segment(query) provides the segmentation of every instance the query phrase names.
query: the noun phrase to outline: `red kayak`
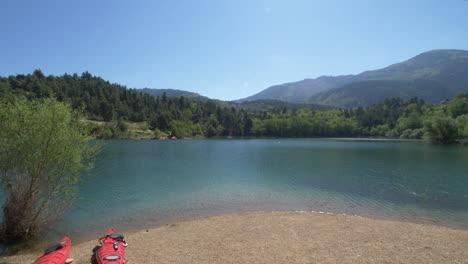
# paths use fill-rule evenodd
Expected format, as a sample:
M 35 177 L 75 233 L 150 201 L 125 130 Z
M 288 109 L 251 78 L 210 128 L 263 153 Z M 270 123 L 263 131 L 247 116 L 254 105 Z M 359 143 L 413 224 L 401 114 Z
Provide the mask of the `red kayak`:
M 61 264 L 70 263 L 74 260 L 72 259 L 68 259 L 68 256 L 70 252 L 71 248 L 71 242 L 68 236 L 65 236 L 59 243 L 46 249 L 44 254 L 35 261 L 34 264 Z
M 105 236 L 101 239 L 98 245 L 99 248 L 96 251 L 96 261 L 100 264 L 125 264 L 128 262 L 125 258 L 125 249 L 127 245 L 124 239 L 123 235 L 115 233 L 112 228 L 107 231 Z

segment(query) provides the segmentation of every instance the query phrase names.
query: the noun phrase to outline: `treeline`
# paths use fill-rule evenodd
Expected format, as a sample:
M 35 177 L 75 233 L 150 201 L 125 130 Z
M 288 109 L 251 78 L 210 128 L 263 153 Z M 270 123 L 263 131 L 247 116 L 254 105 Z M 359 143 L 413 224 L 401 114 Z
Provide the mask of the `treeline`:
M 4 77 L 0 78 L 0 97 L 5 98 L 13 96 L 25 96 L 30 99 L 35 98 L 54 97 L 60 101 L 68 102 L 74 109 L 83 108 L 88 119 L 108 122 L 114 120 L 137 122 L 147 121 L 151 130 L 169 131 L 179 137 L 191 136 L 199 134 L 209 136 L 249 136 L 252 123 L 250 115 L 246 110 L 223 106 L 211 100 L 197 101 L 182 97 L 152 96 L 118 84 L 113 84 L 87 72 L 79 74 L 56 76 L 51 75 L 46 76 L 39 70 L 35 70 L 33 74 Z M 118 128 L 113 131 L 120 131 Z
M 227 106 L 214 100 L 195 100 L 183 97 L 152 96 L 124 86 L 110 83 L 87 72 L 80 75 L 45 76 L 39 69 L 32 74 L 11 76 L 0 79 L 0 97 L 7 98 L 11 96 L 24 96 L 32 98 L 54 97 L 61 101 L 67 102 L 74 108 L 82 108 L 90 120 L 113 122 L 103 126 L 96 125 L 94 133 L 105 138 L 121 137 L 126 134 L 124 122 L 145 122 L 155 135 L 165 134 L 178 137 L 188 137 L 199 135 L 210 137 L 215 136 L 255 136 L 278 137 L 369 137 L 416 138 L 429 137 L 438 142 L 447 143 L 460 138 L 468 138 L 468 93 L 459 93 L 452 101 L 445 101 L 438 104 L 427 104 L 423 100 L 415 98 L 408 100 L 397 98 L 387 99 L 382 103 L 365 108 L 320 110 L 309 108 L 290 108 L 283 104 L 265 111 L 246 110 L 234 104 Z
M 149 95 L 140 93 L 136 91 L 117 84 L 113 84 L 98 77 L 93 76 L 87 72 L 82 73 L 80 77 L 78 74 L 56 76 L 50 75 L 46 77 L 40 70 L 35 70 L 33 74 L 12 76 L 0 79 L 0 95 L 7 96 L 10 94 L 17 95 L 23 95 L 29 98 L 55 97 L 60 101 L 68 102 L 75 109 L 84 107 L 89 119 L 108 121 L 119 119 L 123 119 L 135 122 L 147 120 L 152 113 L 158 109 L 158 103 L 156 99 Z
M 252 134 L 262 136 L 307 137 L 380 137 L 415 139 L 426 137 L 438 143 L 449 143 L 461 138 L 468 138 L 468 93 L 460 93 L 451 101 L 445 101 L 438 104 L 427 104 L 423 100 L 415 98 L 408 100 L 397 98 L 386 99 L 382 104 L 373 105 L 366 108 L 345 109 L 322 111 L 317 111 L 306 109 L 270 112 L 253 118 Z

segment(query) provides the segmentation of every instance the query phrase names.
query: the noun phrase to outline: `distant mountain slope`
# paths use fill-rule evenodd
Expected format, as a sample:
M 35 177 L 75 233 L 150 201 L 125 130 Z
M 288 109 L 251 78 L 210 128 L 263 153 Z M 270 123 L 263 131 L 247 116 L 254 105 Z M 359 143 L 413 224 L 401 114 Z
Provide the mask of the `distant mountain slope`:
M 229 104 L 232 106 L 240 109 L 244 109 L 250 111 L 271 111 L 274 109 L 280 109 L 295 110 L 303 108 L 307 108 L 315 110 L 329 110 L 334 108 L 334 107 L 327 105 L 312 104 L 298 103 L 292 103 L 278 100 L 266 99 L 267 100 L 262 100 L 248 101 L 240 103 L 236 103 L 232 102 Z
M 454 93 L 443 84 L 439 82 L 430 80 L 419 79 L 410 81 L 400 80 L 374 80 L 355 82 L 346 85 L 340 88 L 321 93 L 313 97 L 314 101 L 320 102 L 324 104 L 350 108 L 361 106 L 367 106 L 380 103 L 386 98 L 400 97 L 406 99 L 417 97 L 429 102 L 440 101 L 444 99 L 452 98 Z M 435 100 L 434 98 L 440 98 Z
M 444 99 L 453 97 L 459 91 L 468 92 L 468 51 L 460 50 L 434 50 L 421 54 L 403 62 L 391 65 L 382 69 L 364 72 L 360 74 L 334 77 L 330 76 L 290 83 L 271 87 L 255 95 L 238 101 L 248 101 L 254 99 L 277 99 L 292 102 L 326 104 L 343 107 L 367 106 L 375 103 L 379 103 L 388 97 L 399 97 L 408 98 L 416 96 L 430 102 L 438 102 Z
M 197 93 L 182 90 L 172 89 L 158 89 L 148 88 L 144 88 L 142 89 L 137 89 L 137 91 L 151 95 L 156 96 L 162 96 L 165 92 L 167 97 L 173 97 L 182 96 L 192 98 L 202 98 L 209 99 Z
M 242 99 L 236 101 L 238 102 L 243 102 L 267 99 L 284 101 L 296 103 L 306 103 L 310 97 L 320 92 L 339 87 L 355 80 L 356 76 L 352 75 L 347 75 L 345 76 L 339 76 L 335 77 L 331 76 L 322 76 L 316 79 L 306 79 L 301 81 L 272 86 L 252 96 Z
M 460 50 L 435 50 L 423 53 L 403 62 L 391 65 L 382 69 L 364 72 L 358 75 L 358 79 L 363 80 L 379 80 L 383 79 L 402 80 L 429 79 L 437 78 L 436 79 L 444 78 L 453 73 L 464 73 L 466 76 L 466 71 L 460 71 L 460 66 L 467 67 L 468 59 L 468 51 Z

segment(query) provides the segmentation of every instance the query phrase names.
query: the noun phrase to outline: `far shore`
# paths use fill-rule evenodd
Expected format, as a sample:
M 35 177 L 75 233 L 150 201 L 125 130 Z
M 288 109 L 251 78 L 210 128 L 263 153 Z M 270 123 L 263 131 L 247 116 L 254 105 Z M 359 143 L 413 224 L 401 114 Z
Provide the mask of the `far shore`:
M 161 132 L 157 135 L 153 131 L 148 128 L 147 122 L 126 122 L 128 130 L 127 132 L 121 135 L 105 138 L 101 133 L 91 135 L 92 138 L 102 140 L 179 140 L 181 139 L 186 140 L 209 139 L 279 139 L 326 139 L 330 138 L 335 139 L 344 139 L 367 140 L 384 140 L 399 141 L 399 140 L 408 142 L 408 138 L 377 136 L 334 137 L 328 137 L 324 136 L 320 137 L 304 137 L 306 138 L 291 137 L 258 136 L 213 136 L 209 137 L 204 135 L 197 135 L 181 137 L 174 136 L 171 131 Z M 84 122 L 88 122 L 96 125 L 102 128 L 107 124 L 112 122 L 107 122 L 95 120 L 83 120 Z M 451 144 L 457 144 L 468 145 L 468 138 L 464 139 L 460 139 Z M 415 142 L 419 144 L 432 144 L 429 140 L 419 139 L 415 139 Z
M 278 140 L 285 139 L 344 139 L 363 140 L 361 141 L 370 140 L 386 140 L 393 141 L 410 142 L 416 144 L 422 144 L 427 145 L 434 144 L 427 140 L 422 139 L 412 140 L 398 138 L 380 137 L 354 137 L 350 138 L 332 137 L 325 137 L 305 138 L 283 137 L 253 137 L 231 136 L 222 136 L 208 137 L 198 135 L 200 136 L 187 137 L 179 138 L 161 137 L 157 138 L 150 136 L 141 136 L 128 138 L 108 139 L 98 139 L 101 140 L 189 140 L 212 139 L 243 139 L 247 140 L 258 139 L 274 139 Z M 468 146 L 468 139 L 462 139 L 450 145 L 461 145 Z
M 130 263 L 300 263 L 468 263 L 468 230 L 455 229 L 439 226 L 373 219 L 355 216 L 324 214 L 312 212 L 253 212 L 209 217 L 185 221 L 145 230 L 125 234 L 128 243 L 127 258 Z M 100 234 L 96 234 L 96 240 L 73 245 L 70 256 L 79 264 L 90 263 L 93 249 Z M 38 252 L 0 258 L 0 264 L 9 264 L 32 263 L 42 253 Z

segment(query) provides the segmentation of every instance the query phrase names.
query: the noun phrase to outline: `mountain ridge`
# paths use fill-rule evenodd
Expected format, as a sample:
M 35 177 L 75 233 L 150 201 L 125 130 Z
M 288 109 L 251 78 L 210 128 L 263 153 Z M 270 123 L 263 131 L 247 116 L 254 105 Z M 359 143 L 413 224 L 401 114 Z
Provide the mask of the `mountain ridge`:
M 305 79 L 301 81 L 272 86 L 254 95 L 235 101 L 242 102 L 254 100 L 273 99 L 296 103 L 303 103 L 326 104 L 341 107 L 367 106 L 372 104 L 381 102 L 386 96 L 407 98 L 414 97 L 421 97 L 425 100 L 432 102 L 437 102 L 453 95 L 457 92 L 468 91 L 468 51 L 453 49 L 438 49 L 422 53 L 402 62 L 396 63 L 380 69 L 365 71 L 355 75 L 323 76 L 313 79 Z M 430 83 L 429 93 L 425 91 L 424 82 Z M 368 85 L 378 84 L 374 90 Z M 367 98 L 365 92 L 370 93 L 372 98 Z M 358 98 L 352 91 L 361 93 Z M 396 89 L 394 93 L 389 92 L 392 88 Z M 364 85 L 359 87 L 359 83 Z
M 181 96 L 193 98 L 202 98 L 209 99 L 208 97 L 204 96 L 201 95 L 197 93 L 184 90 L 174 89 L 164 88 L 166 89 L 150 88 L 142 88 L 140 89 L 135 89 L 138 91 L 142 93 L 144 93 L 155 96 L 161 96 L 165 93 L 167 97 L 174 97 Z

